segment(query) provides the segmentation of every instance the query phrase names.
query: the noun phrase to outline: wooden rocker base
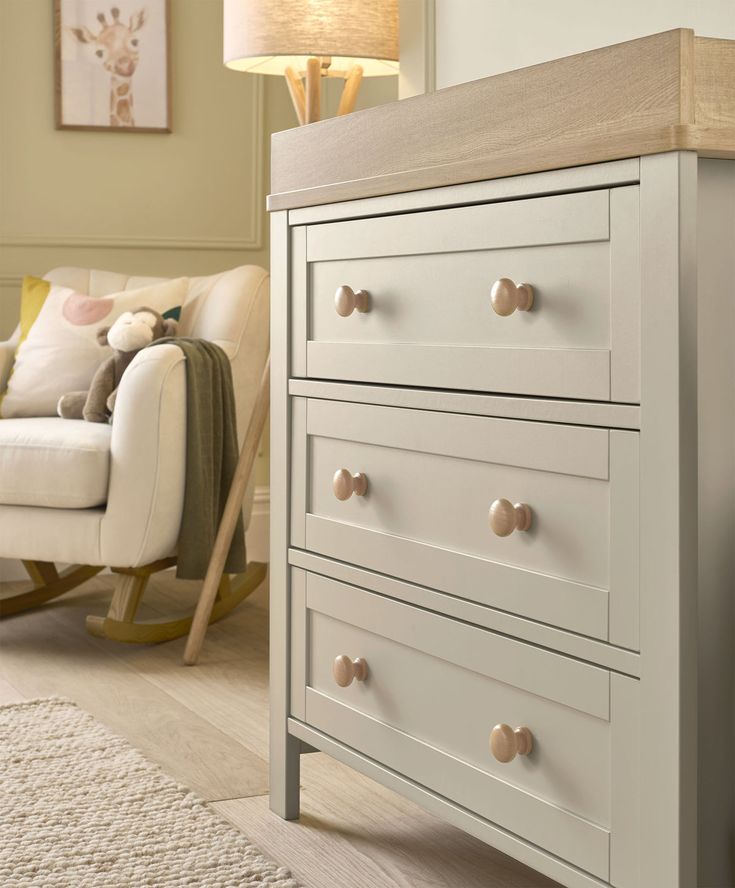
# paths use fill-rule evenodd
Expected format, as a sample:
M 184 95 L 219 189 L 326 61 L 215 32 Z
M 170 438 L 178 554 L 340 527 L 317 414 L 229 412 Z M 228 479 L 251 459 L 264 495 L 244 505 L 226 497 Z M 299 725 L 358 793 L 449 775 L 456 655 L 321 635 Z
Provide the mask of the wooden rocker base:
M 104 568 L 95 566 L 73 566 L 59 573 L 53 564 L 48 562 L 24 561 L 24 566 L 35 585 L 33 589 L 0 599 L 0 619 L 15 615 L 43 604 L 70 591 L 98 574 Z
M 94 636 L 121 642 L 140 644 L 150 644 L 168 641 L 188 634 L 193 621 L 194 613 L 177 619 L 136 622 L 134 618 L 139 602 L 151 573 L 170 565 L 166 564 L 161 567 L 154 565 L 136 570 L 114 571 L 121 575 L 107 615 L 103 617 L 93 615 L 87 616 L 85 623 L 87 631 Z M 267 571 L 267 564 L 259 562 L 249 562 L 245 572 L 232 578 L 228 574 L 222 577 L 209 623 L 216 622 L 225 616 L 254 591 L 264 581 Z

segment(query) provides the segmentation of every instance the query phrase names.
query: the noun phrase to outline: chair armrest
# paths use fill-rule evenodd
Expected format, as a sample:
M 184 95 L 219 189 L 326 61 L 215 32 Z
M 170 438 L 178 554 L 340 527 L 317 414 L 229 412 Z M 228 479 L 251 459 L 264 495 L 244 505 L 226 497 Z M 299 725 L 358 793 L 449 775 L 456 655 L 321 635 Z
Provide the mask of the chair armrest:
M 180 348 L 172 344 L 163 344 L 142 350 L 125 371 L 117 395 L 112 424 L 110 478 L 107 508 L 101 524 L 100 541 L 101 563 L 115 567 L 132 567 L 144 565 L 173 554 L 176 548 L 183 507 L 186 461 L 186 391 L 185 358 Z
M 10 373 L 13 363 L 16 346 L 16 342 L 12 341 L 4 341 L 0 342 L 0 395 L 5 391 Z

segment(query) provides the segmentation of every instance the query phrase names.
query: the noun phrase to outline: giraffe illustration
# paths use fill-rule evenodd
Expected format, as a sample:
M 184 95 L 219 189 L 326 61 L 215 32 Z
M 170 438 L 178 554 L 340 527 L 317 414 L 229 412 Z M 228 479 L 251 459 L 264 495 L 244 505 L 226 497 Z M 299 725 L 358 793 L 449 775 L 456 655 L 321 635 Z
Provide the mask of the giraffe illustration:
M 130 17 L 127 26 L 120 21 L 120 11 L 116 6 L 110 9 L 111 23 L 107 21 L 105 14 L 101 12 L 96 17 L 102 27 L 96 35 L 85 26 L 69 29 L 81 43 L 90 44 L 95 47 L 95 54 L 100 58 L 105 69 L 110 75 L 110 127 L 135 127 L 133 107 L 132 79 L 139 61 L 139 40 L 135 34 L 145 25 L 145 10 L 142 9 Z

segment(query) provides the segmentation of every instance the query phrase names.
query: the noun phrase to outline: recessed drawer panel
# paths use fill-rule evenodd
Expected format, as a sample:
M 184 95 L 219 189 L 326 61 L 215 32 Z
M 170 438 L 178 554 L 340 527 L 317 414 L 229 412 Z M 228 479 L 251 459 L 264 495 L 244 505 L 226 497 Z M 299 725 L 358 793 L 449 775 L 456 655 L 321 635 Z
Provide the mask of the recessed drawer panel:
M 293 407 L 292 545 L 516 614 L 633 649 L 638 647 L 638 432 L 634 432 L 450 414 L 312 399 L 294 398 Z
M 639 401 L 639 334 L 638 189 L 632 187 L 316 225 L 294 230 L 293 371 L 296 376 L 470 390 L 633 402 Z
M 317 575 L 293 571 L 292 628 L 292 715 L 470 810 L 607 881 L 620 853 L 628 859 L 634 854 L 635 777 L 612 784 L 615 763 L 638 743 L 636 680 Z M 635 762 L 624 764 L 634 772 Z

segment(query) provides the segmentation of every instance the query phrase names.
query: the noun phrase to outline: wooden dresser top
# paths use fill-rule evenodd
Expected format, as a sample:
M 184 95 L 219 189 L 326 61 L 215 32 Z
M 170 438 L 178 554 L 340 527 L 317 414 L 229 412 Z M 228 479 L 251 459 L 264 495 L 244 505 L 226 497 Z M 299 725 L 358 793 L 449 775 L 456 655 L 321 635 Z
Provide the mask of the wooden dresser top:
M 692 30 L 678 29 L 448 88 L 444 90 L 274 134 L 272 144 L 271 194 L 267 204 L 272 211 L 496 178 L 677 150 L 692 150 L 709 157 L 735 158 L 735 41 L 696 37 Z

